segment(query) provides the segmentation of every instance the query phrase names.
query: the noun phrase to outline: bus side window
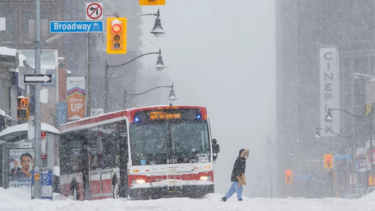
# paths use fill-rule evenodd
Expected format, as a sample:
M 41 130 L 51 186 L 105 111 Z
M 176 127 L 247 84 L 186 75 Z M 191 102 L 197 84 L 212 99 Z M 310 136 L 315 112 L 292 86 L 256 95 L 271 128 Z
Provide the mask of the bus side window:
M 73 149 L 72 150 L 72 155 L 71 160 L 73 161 L 72 164 L 72 168 L 73 172 L 80 172 L 81 170 L 82 164 L 81 149 L 79 148 L 75 148 Z

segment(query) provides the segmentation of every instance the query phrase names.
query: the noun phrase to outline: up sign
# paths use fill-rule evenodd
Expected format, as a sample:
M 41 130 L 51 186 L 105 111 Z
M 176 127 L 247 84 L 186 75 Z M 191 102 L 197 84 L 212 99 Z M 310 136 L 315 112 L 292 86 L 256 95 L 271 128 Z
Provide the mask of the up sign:
M 68 120 L 75 120 L 79 119 L 84 118 L 85 102 L 85 81 L 84 77 L 68 77 L 67 80 L 67 88 L 68 116 Z

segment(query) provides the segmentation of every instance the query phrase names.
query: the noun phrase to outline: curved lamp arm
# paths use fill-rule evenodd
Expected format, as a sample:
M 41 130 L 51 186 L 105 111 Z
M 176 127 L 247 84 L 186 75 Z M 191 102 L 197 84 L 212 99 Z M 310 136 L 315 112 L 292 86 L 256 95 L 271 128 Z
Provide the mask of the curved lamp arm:
M 155 54 L 160 54 L 160 50 L 159 52 L 152 52 L 143 54 L 136 57 L 129 61 L 122 64 L 116 65 L 108 65 L 108 67 L 117 67 L 129 64 L 130 63 L 137 59 L 146 55 Z
M 151 91 L 155 89 L 162 88 L 173 88 L 173 86 L 157 86 L 159 87 L 155 87 L 144 92 L 135 94 L 126 94 L 132 96 L 141 95 Z

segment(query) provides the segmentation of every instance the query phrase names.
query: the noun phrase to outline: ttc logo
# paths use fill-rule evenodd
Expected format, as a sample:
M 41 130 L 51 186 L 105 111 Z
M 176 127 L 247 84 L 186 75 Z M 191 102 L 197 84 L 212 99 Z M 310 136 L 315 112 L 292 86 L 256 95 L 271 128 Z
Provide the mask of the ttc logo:
M 47 182 L 49 180 L 49 176 L 47 175 L 42 175 L 42 179 L 41 177 L 42 182 Z

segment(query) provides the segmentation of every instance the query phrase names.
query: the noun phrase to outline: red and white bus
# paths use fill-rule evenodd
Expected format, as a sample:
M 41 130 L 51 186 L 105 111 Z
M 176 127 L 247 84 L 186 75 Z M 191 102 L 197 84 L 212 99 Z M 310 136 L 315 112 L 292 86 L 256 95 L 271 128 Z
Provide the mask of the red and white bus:
M 219 151 L 219 146 L 211 136 L 209 123 L 206 108 L 197 106 L 155 106 L 149 107 L 129 109 L 86 118 L 60 126 L 60 176 L 61 194 L 66 196 L 73 195 L 74 199 L 80 200 L 89 199 L 117 198 L 121 195 L 135 199 L 144 199 L 176 196 L 201 197 L 214 191 L 214 162 Z

